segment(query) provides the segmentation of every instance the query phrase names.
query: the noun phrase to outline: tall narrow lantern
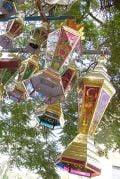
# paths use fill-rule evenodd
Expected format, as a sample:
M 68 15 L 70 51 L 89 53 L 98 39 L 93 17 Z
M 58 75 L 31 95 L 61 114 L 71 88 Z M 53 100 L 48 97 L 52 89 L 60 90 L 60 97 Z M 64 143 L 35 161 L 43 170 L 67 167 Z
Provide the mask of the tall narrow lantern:
M 50 52 L 51 50 L 49 49 L 54 47 L 52 47 L 53 41 L 50 45 L 50 47 L 47 43 L 47 59 L 49 62 L 49 58 L 51 62 L 50 67 L 50 68 L 45 69 L 40 72 L 41 73 L 36 74 L 28 80 L 24 81 L 24 84 L 27 91 L 30 97 L 43 98 L 43 101 L 48 104 L 53 104 L 62 101 L 65 97 L 65 90 L 63 85 L 62 80 L 60 73 L 64 71 L 66 71 L 65 70 L 69 63 L 68 62 L 66 67 L 66 61 L 68 61 L 70 56 L 74 50 L 78 45 L 79 44 L 81 44 L 81 34 L 77 31 L 71 28 L 67 27 L 62 27 L 57 34 L 58 36 L 54 50 L 52 50 L 52 56 Z M 55 36 L 56 33 L 49 33 L 50 37 L 54 40 Z M 67 82 L 69 85 L 70 78 Z M 48 40 L 49 42 L 49 38 L 48 36 Z M 81 48 L 81 46 L 78 47 Z
M 78 107 L 79 117 L 78 121 L 79 129 L 79 133 L 75 138 L 69 145 L 62 155 L 58 158 L 57 163 L 58 166 L 66 170 L 71 173 L 89 177 L 100 175 L 101 172 L 100 165 L 96 152 L 96 150 L 94 144 L 93 136 L 96 128 L 100 121 L 110 101 L 110 100 L 115 93 L 115 90 L 110 81 L 109 77 L 106 72 L 106 69 L 103 64 L 103 57 L 99 58 L 98 64 L 94 70 L 90 72 L 86 75 L 83 78 L 82 84 L 79 84 L 78 88 L 79 100 Z M 81 101 L 81 97 L 82 99 L 82 104 Z

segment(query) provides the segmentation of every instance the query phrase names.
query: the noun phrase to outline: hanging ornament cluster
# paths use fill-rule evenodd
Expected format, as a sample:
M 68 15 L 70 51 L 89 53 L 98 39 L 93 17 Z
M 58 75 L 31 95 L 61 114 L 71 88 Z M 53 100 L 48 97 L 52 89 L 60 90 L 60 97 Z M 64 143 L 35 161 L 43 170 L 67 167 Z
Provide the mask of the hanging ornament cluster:
M 93 71 L 89 72 L 88 74 L 83 77 L 82 83 L 78 84 L 78 110 L 79 116 L 78 121 L 79 133 L 75 138 L 68 146 L 67 148 L 57 160 L 57 165 L 67 171 L 73 174 L 81 175 L 87 177 L 92 177 L 100 175 L 101 171 L 100 163 L 97 155 L 95 146 L 94 145 L 94 134 L 97 127 L 110 101 L 110 100 L 115 93 L 115 89 L 114 88 L 110 82 L 110 79 L 106 72 L 106 69 L 103 64 L 103 57 L 101 60 L 101 57 L 98 61 L 98 64 Z
M 80 50 L 81 48 L 81 34 L 77 31 L 67 26 L 62 26 L 57 32 L 59 32 L 57 35 L 57 40 L 54 44 L 55 47 L 53 47 L 53 40 L 51 44 L 50 45 L 49 36 L 53 39 L 54 38 L 55 39 L 54 35 L 55 33 L 56 35 L 56 31 L 49 34 L 48 37 L 47 50 L 46 48 L 47 56 L 47 61 L 50 62 L 49 68 L 42 70 L 23 82 L 24 85 L 26 90 L 29 97 L 36 98 L 43 98 L 43 102 L 47 104 L 53 104 L 57 102 L 63 101 L 65 98 L 65 92 L 67 88 L 67 85 L 69 85 L 75 74 L 75 70 L 73 69 L 67 69 L 71 59 L 70 60 L 71 55 L 75 49 L 79 47 Z M 65 72 L 64 76 L 61 76 L 61 72 L 62 74 Z M 82 29 L 83 31 L 83 26 Z M 66 80 L 65 78 L 66 75 Z
M 64 120 L 62 108 L 62 103 L 66 98 L 68 96 L 69 92 L 75 84 L 77 80 L 77 69 L 72 65 L 75 53 L 81 56 L 82 48 L 82 40 L 84 40 L 84 26 L 80 24 L 76 24 L 73 20 L 66 20 L 60 28 L 51 32 L 49 26 L 49 24 L 44 13 L 41 5 L 41 1 L 36 0 L 35 4 L 38 9 L 43 21 L 42 27 L 35 29 L 31 32 L 32 38 L 26 43 L 25 52 L 32 54 L 27 60 L 23 61 L 17 56 L 9 56 L 5 58 L 3 57 L 0 58 L 0 99 L 1 101 L 6 94 L 13 102 L 23 102 L 28 99 L 41 100 L 42 106 L 35 111 L 35 116 L 40 125 L 53 129 L 63 127 L 64 123 Z M 78 122 L 79 132 L 73 141 L 69 144 L 67 148 L 58 158 L 56 162 L 57 166 L 73 174 L 89 177 L 100 175 L 101 170 L 99 161 L 94 144 L 94 133 L 111 99 L 115 92 L 115 90 L 110 81 L 109 77 L 106 72 L 106 69 L 103 64 L 103 60 L 100 58 L 95 69 L 83 77 L 82 83 L 78 84 L 78 115 L 79 113 Z M 5 34 L 0 35 L 0 45 L 4 48 L 12 48 L 13 46 L 12 41 L 22 33 L 23 33 L 23 20 L 17 18 L 8 22 Z M 9 1 L 5 0 L 0 3 L 0 12 L 8 17 L 16 14 L 16 8 L 15 3 L 23 3 L 23 0 Z M 42 69 L 39 63 L 40 61 L 40 48 L 42 48 L 46 46 L 46 59 L 48 66 Z M 64 5 L 73 3 L 74 0 L 69 1 L 65 0 L 46 0 L 45 2 L 49 4 L 56 4 Z M 17 78 L 15 86 L 11 89 L 7 90 L 7 85 L 17 72 Z

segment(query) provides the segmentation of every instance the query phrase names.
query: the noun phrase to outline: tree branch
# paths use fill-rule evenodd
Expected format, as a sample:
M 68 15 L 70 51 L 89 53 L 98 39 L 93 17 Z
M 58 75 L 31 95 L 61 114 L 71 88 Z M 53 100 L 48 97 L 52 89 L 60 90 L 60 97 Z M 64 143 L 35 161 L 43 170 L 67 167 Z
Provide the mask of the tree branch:
M 94 16 L 90 11 L 89 13 L 90 18 L 91 17 L 97 22 L 102 25 L 103 25 L 103 22 L 99 19 Z

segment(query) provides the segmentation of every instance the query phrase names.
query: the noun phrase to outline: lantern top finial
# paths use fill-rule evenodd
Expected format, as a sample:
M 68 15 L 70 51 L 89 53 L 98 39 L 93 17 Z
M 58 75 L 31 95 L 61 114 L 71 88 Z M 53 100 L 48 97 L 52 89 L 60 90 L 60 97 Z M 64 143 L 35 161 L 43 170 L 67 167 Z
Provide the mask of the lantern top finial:
M 93 73 L 97 73 L 102 74 L 102 77 L 103 75 L 105 79 L 106 78 L 109 82 L 110 80 L 110 78 L 108 74 L 107 75 L 107 70 L 104 64 L 106 63 L 106 59 L 103 55 L 99 57 L 97 61 L 98 61 L 98 62 L 94 70 L 93 69 Z
M 101 55 L 100 57 L 99 55 L 98 62 L 100 64 L 105 64 L 106 63 L 106 59 L 105 56 Z

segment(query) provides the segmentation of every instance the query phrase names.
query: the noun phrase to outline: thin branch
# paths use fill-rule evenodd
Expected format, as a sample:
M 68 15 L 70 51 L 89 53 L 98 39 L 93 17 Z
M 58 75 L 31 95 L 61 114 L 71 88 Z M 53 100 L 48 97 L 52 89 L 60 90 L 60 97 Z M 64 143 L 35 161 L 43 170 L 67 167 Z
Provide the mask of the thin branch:
M 103 25 L 103 23 L 100 19 L 96 18 L 90 11 L 89 16 L 90 16 L 97 22 L 102 25 Z

